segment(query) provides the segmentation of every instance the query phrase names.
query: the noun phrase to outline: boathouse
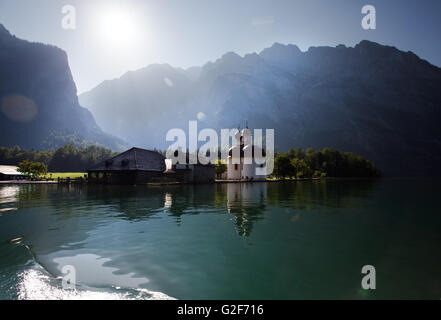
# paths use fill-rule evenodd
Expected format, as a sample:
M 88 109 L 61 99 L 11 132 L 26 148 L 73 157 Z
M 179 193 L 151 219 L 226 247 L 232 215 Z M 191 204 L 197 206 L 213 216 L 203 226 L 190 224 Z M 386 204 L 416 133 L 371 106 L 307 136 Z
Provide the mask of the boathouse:
M 213 165 L 192 164 L 173 164 L 171 159 L 166 159 L 163 155 L 156 151 L 152 151 L 139 148 L 133 148 L 120 154 L 115 157 L 102 162 L 88 170 L 88 182 L 92 184 L 108 184 L 131 185 L 154 183 L 214 183 L 215 179 L 215 169 Z M 189 158 L 187 154 L 187 163 Z
M 153 151 L 137 148 L 133 148 L 120 154 L 115 157 L 102 162 L 88 170 L 88 175 L 89 183 L 106 184 L 115 184 L 132 185 L 148 183 L 163 176 L 164 171 L 166 170 L 165 161 L 165 157 L 157 151 Z
M 18 172 L 18 168 L 17 166 L 5 165 L 0 165 L 0 179 L 1 181 L 10 180 L 20 180 L 24 179 L 24 175 L 22 173 Z

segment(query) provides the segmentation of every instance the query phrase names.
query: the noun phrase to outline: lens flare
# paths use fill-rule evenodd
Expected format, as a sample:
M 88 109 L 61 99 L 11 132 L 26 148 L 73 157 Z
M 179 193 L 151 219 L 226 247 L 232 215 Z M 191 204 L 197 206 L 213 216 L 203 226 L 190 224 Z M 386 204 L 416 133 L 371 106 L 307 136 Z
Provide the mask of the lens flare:
M 173 87 L 174 85 L 171 79 L 170 79 L 166 77 L 165 79 L 164 77 L 164 83 L 169 87 Z
M 38 112 L 38 107 L 36 103 L 32 100 L 24 96 L 20 95 L 9 95 L 2 99 L 1 107 L 1 111 L 11 120 L 17 122 L 30 122 L 37 116 Z

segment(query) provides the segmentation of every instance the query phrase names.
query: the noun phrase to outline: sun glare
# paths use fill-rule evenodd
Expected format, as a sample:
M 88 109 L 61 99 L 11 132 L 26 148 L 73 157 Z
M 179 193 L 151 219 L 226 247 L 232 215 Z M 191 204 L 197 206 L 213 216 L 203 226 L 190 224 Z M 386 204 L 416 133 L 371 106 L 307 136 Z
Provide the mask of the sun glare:
M 126 48 L 133 45 L 137 39 L 137 28 L 135 15 L 127 8 L 117 6 L 119 7 L 107 7 L 99 12 L 98 25 L 97 27 L 98 35 L 105 45 L 113 49 L 116 48 Z

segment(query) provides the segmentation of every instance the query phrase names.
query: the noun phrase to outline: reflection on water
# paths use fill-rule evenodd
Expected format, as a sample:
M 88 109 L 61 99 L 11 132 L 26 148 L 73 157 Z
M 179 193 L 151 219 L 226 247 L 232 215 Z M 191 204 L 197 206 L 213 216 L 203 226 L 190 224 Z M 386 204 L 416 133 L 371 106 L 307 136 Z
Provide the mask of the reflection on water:
M 83 297 L 110 298 L 147 298 L 212 299 L 371 298 L 441 298 L 440 273 L 441 220 L 437 200 L 441 184 L 433 181 L 345 181 L 328 181 L 273 183 L 242 183 L 189 186 L 138 187 L 124 186 L 84 186 L 28 185 L 0 187 L 0 278 L 0 298 L 48 298 L 79 299 Z M 64 293 L 56 281 L 65 265 L 75 265 L 82 293 Z M 374 264 L 380 281 L 375 292 L 360 291 L 360 269 L 364 264 Z
M 229 214 L 233 216 L 237 233 L 241 236 L 247 236 L 251 234 L 253 221 L 262 219 L 266 203 L 267 185 L 263 183 L 257 184 L 234 184 L 207 185 L 202 187 L 173 186 L 158 188 L 148 188 L 126 187 L 122 190 L 118 187 L 102 187 L 98 189 L 89 186 L 87 191 L 88 199 L 99 200 L 103 205 L 112 206 L 117 212 L 117 217 L 134 221 L 158 218 L 163 214 L 167 214 L 175 218 L 177 225 L 182 225 L 182 216 L 189 215 L 196 215 L 207 213 Z
M 15 202 L 17 201 L 17 197 L 20 189 L 19 186 L 7 186 L 3 187 L 0 187 L 0 204 L 5 203 L 11 202 Z
M 310 182 L 301 182 L 295 183 L 291 182 L 273 183 L 268 185 L 268 204 L 277 206 L 310 211 L 319 207 L 348 208 L 354 207 L 355 208 L 362 206 L 367 198 L 371 198 L 376 186 L 379 182 L 375 180 L 362 180 L 358 181 L 346 180 L 321 180 Z
M 240 183 L 223 185 L 225 187 L 219 192 L 226 192 L 227 196 L 227 205 L 228 213 L 234 216 L 234 222 L 235 220 L 237 234 L 241 236 L 249 236 L 252 230 L 253 222 L 263 218 L 264 210 L 266 206 L 267 190 L 267 183 L 260 183 L 255 185 L 248 183 L 244 184 Z
M 0 215 L 5 212 L 17 210 L 17 208 L 15 207 L 8 206 L 8 203 L 16 203 L 18 199 L 18 195 L 20 188 L 17 186 L 7 186 L 3 187 L 0 187 Z
M 37 205 L 40 201 L 45 199 L 46 197 L 48 186 L 46 185 L 33 185 L 29 184 L 29 185 L 20 186 L 16 185 L 8 186 L 0 186 L 0 213 L 13 210 L 16 210 L 20 208 L 25 208 L 27 204 L 33 207 Z M 29 201 L 33 201 L 31 200 L 37 200 L 29 204 L 28 200 Z
M 167 208 L 171 208 L 171 207 L 173 203 L 173 197 L 171 193 L 167 192 L 165 195 L 164 207 Z
M 81 209 L 89 215 L 97 212 L 97 204 L 111 210 L 112 214 L 120 218 L 134 221 L 152 218 L 158 218 L 158 214 L 168 214 L 176 218 L 176 222 L 179 226 L 182 221 L 181 217 L 185 215 L 195 215 L 212 212 L 232 215 L 238 236 L 249 236 L 253 227 L 253 222 L 264 218 L 264 212 L 267 205 L 282 207 L 298 210 L 313 210 L 321 207 L 350 208 L 360 207 L 367 198 L 371 197 L 376 183 L 375 181 L 367 180 L 358 183 L 357 189 L 353 187 L 353 183 L 324 181 L 296 183 L 289 182 L 283 183 L 238 183 L 211 185 L 190 187 L 176 186 L 149 188 L 145 187 L 93 186 L 69 186 L 28 185 L 0 187 L 0 213 L 19 209 L 30 208 L 47 205 L 47 198 L 52 208 L 58 209 L 58 213 L 63 217 L 67 218 L 78 215 L 77 201 L 81 201 Z M 329 184 L 334 184 L 331 189 Z

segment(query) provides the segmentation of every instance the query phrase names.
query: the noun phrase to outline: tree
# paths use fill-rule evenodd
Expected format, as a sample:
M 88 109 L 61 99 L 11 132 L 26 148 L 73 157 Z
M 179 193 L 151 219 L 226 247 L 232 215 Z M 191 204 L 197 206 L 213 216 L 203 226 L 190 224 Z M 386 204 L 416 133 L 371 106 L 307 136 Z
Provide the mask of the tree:
M 21 161 L 18 166 L 17 171 L 23 173 L 25 175 L 30 175 L 31 173 L 31 163 L 33 162 L 26 160 L 22 161 Z
M 315 170 L 313 174 L 313 178 L 324 178 L 326 177 L 326 173 L 319 170 Z
M 33 162 L 41 162 L 47 165 L 50 172 L 83 172 L 100 162 L 110 158 L 118 154 L 110 150 L 100 146 L 77 147 L 72 144 L 66 144 L 66 145 L 56 150 L 45 151 L 23 150 L 18 147 L 10 148 L 0 147 L 0 164 L 16 165 L 25 160 Z
M 222 174 L 224 174 L 227 170 L 227 165 L 224 163 L 220 159 L 216 162 L 215 167 L 215 172 L 219 180 L 221 178 Z
M 312 175 L 312 171 L 304 159 L 293 158 L 290 162 L 291 165 L 294 169 L 296 173 L 296 177 L 298 178 L 311 177 Z
M 283 153 L 279 153 L 276 157 L 274 161 L 274 175 L 279 178 L 285 178 L 295 176 L 296 173 L 294 169 L 291 164 L 291 161 L 288 155 Z
M 17 171 L 18 171 L 28 176 L 32 176 L 37 177 L 47 174 L 47 168 L 46 164 L 39 162 L 34 162 L 27 160 L 25 160 L 19 163 Z

